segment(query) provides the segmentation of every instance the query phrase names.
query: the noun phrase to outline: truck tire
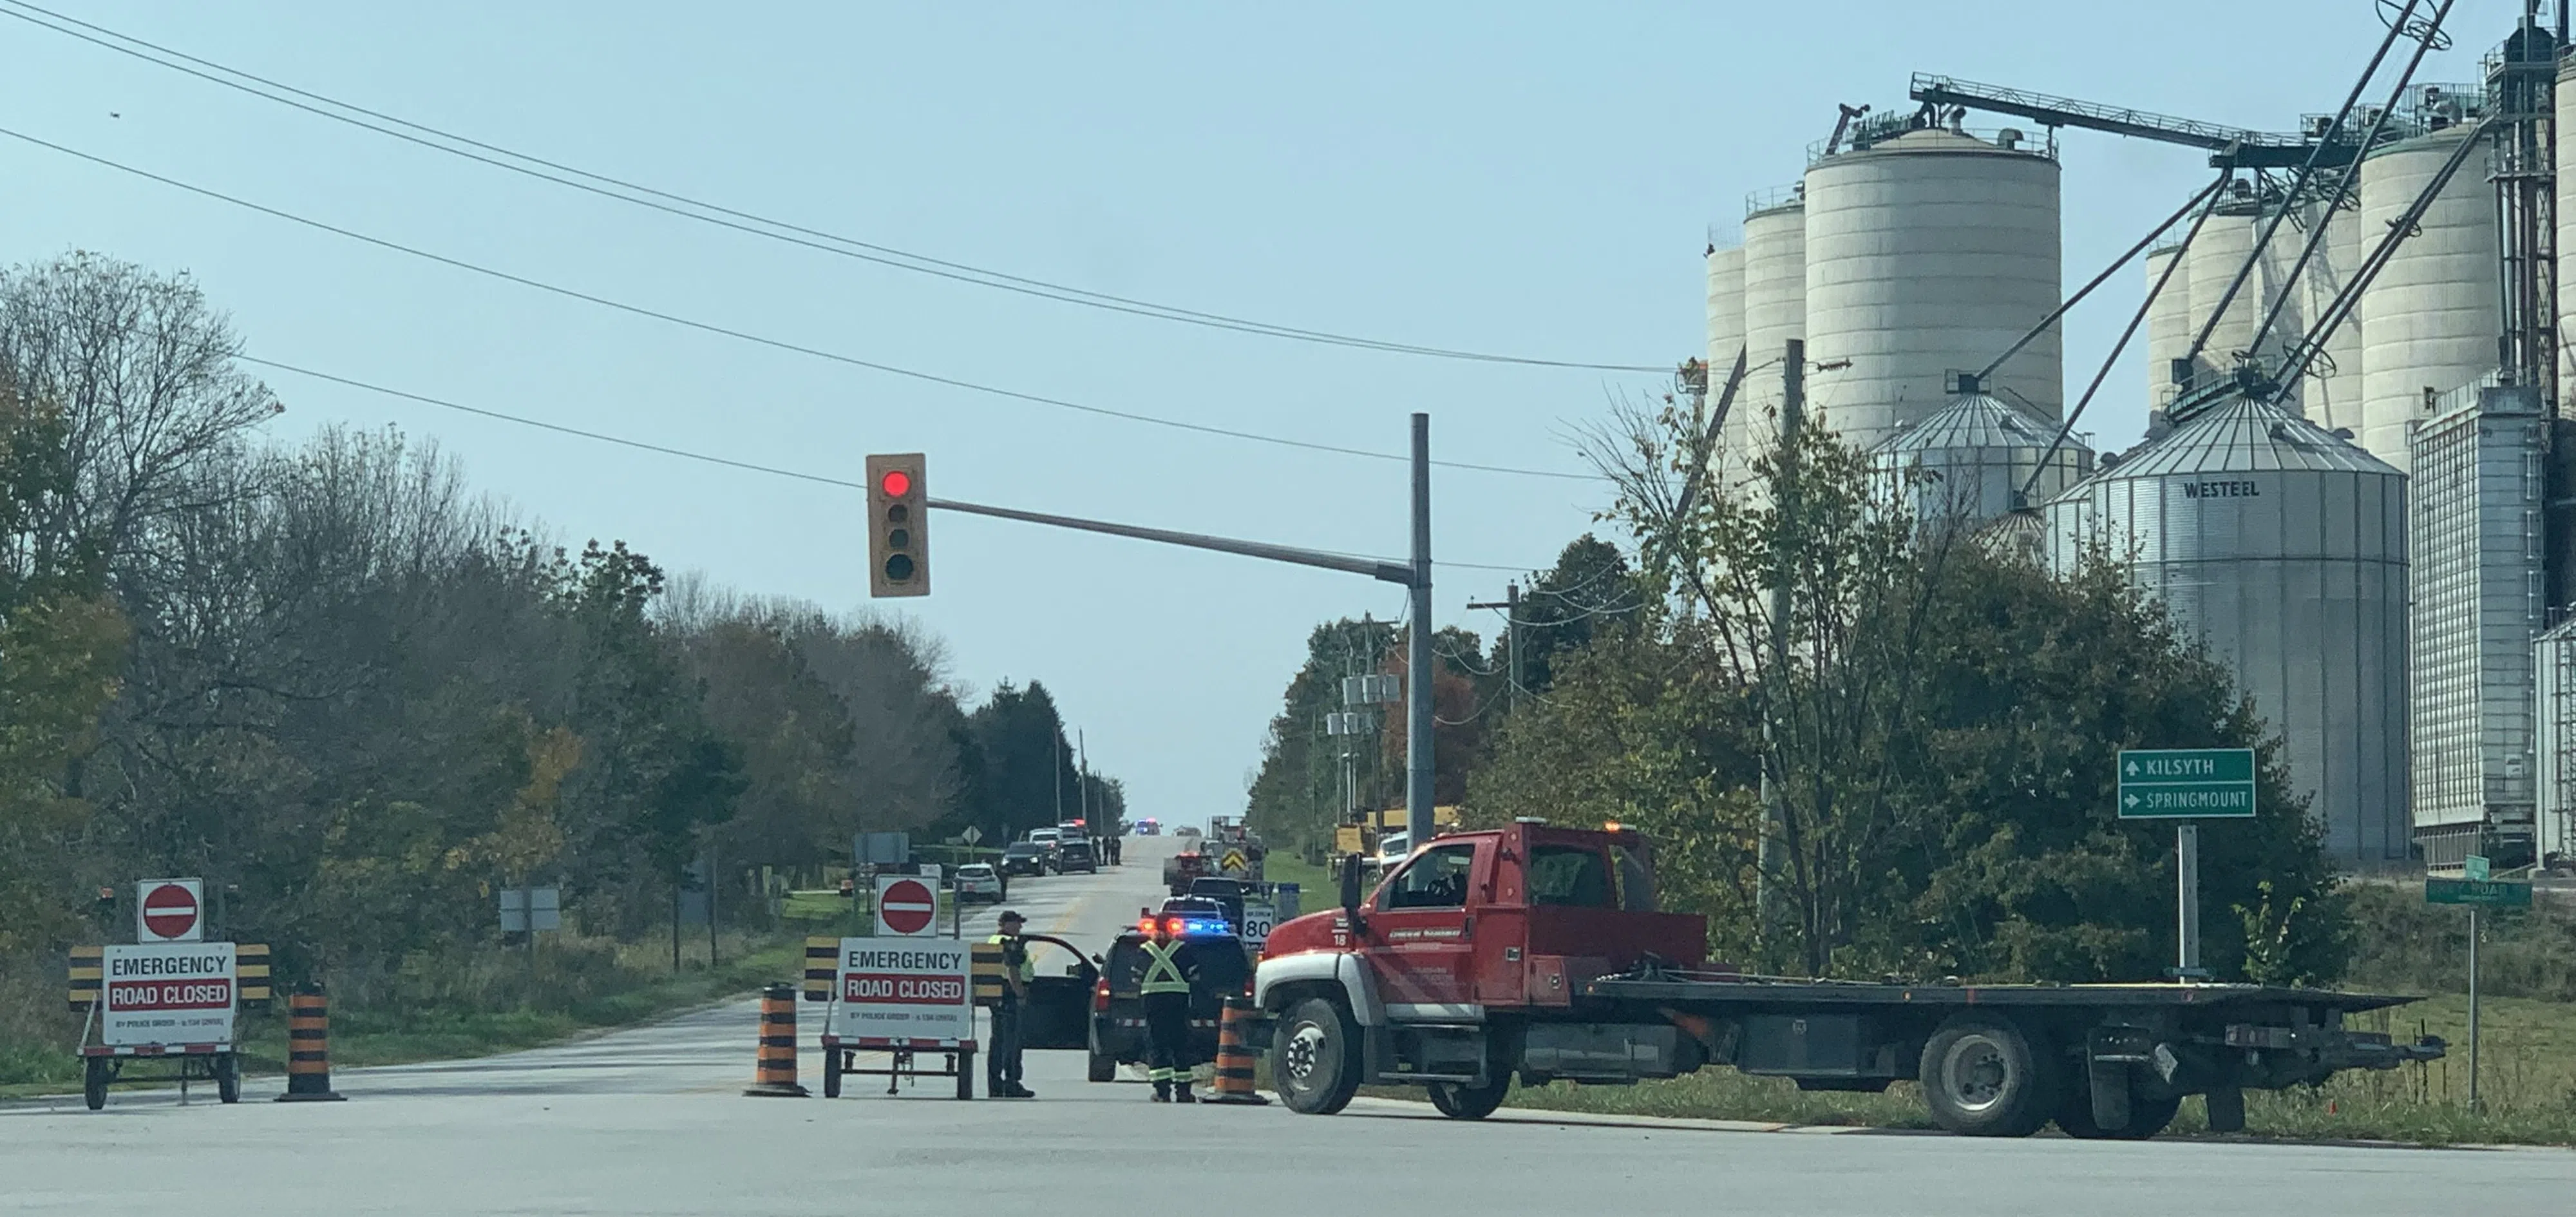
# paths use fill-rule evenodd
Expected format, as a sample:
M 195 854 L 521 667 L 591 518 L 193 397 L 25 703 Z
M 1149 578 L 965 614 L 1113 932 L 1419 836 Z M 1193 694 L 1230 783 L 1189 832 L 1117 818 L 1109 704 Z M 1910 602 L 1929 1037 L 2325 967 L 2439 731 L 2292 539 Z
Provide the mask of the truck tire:
M 1095 1051 L 1088 1052 L 1087 1073 L 1087 1081 L 1094 1083 L 1110 1083 L 1115 1081 L 1119 1062 L 1114 1056 Z
M 1981 1012 L 1953 1015 L 1928 1039 L 1920 1061 L 1920 1079 L 1933 1120 L 1946 1130 L 1958 1135 L 2011 1137 L 2028 1136 L 2059 1113 L 2060 1067 L 2043 1042 L 2036 1042 L 2011 1020 Z
M 2130 1121 L 2120 1130 L 2104 1130 L 2095 1122 L 2089 1089 L 2080 1085 L 2067 1085 L 2055 1121 L 2060 1129 L 2070 1137 L 2081 1139 L 2140 1140 L 2151 1138 L 2165 1129 L 2177 1115 L 2181 1101 L 2179 1095 L 2158 1100 L 2140 1097 L 2133 1092 L 2130 1101 Z
M 1335 1003 L 1323 998 L 1310 998 L 1296 1004 L 1279 1023 L 1273 1044 L 1274 1086 L 1283 1104 L 1300 1114 L 1327 1115 L 1341 1111 L 1356 1093 L 1361 1079 L 1360 1032 L 1350 1015 Z
M 103 1057 L 90 1057 L 85 1060 L 84 1099 L 86 1107 L 93 1111 L 101 1110 L 105 1106 L 110 1076 L 109 1062 Z
M 1468 1120 L 1480 1120 L 1497 1110 L 1509 1092 L 1510 1079 L 1507 1075 L 1481 1087 L 1456 1083 L 1433 1083 L 1428 1086 L 1429 1098 L 1435 1108 L 1447 1117 Z
M 218 1096 L 221 1103 L 228 1104 L 238 1103 L 240 1096 L 240 1081 L 238 1055 L 228 1052 L 216 1054 L 212 1070 L 218 1089 Z

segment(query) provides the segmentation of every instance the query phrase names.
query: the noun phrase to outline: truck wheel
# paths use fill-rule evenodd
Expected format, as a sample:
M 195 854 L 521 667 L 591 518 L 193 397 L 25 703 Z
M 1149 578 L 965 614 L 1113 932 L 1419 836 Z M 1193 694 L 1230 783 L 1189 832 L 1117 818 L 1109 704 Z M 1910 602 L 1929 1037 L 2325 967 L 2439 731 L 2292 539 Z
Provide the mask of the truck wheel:
M 1088 1054 L 1087 1071 L 1087 1081 L 1094 1083 L 1110 1083 L 1115 1081 L 1119 1062 L 1114 1056 L 1093 1051 Z
M 221 1053 L 214 1058 L 213 1069 L 220 1102 L 227 1104 L 238 1103 L 240 1096 L 240 1082 L 238 1056 L 232 1053 Z
M 1990 1015 L 1962 1013 L 1946 1021 L 1928 1040 L 1920 1061 L 1920 1078 L 1934 1121 L 1954 1134 L 1976 1136 L 2028 1136 L 2058 1112 L 2057 1063 L 2010 1021 Z
M 1311 998 L 1297 1004 L 1279 1024 L 1273 1050 L 1275 1087 L 1284 1105 L 1301 1114 L 1326 1115 L 1340 1112 L 1357 1092 L 1361 1074 L 1359 1031 L 1348 1013 L 1327 999 Z
M 1428 1086 L 1429 1097 L 1434 1107 L 1447 1117 L 1468 1120 L 1480 1120 L 1497 1110 L 1509 1091 L 1509 1077 L 1505 1076 L 1482 1087 L 1453 1083 L 1433 1083 Z
M 2133 1091 L 2130 1102 L 2130 1120 L 2124 1128 L 2114 1131 L 2101 1129 L 2094 1120 L 2090 1091 L 2084 1086 L 2068 1085 L 2054 1121 L 2065 1134 L 2078 1139 L 2145 1140 L 2164 1130 L 2176 1116 L 2181 1102 L 2179 1095 L 2159 1100 L 2139 1097 Z
M 109 1062 L 103 1057 L 89 1057 L 85 1061 L 84 1099 L 87 1109 L 94 1111 L 101 1110 L 105 1106 L 110 1075 Z

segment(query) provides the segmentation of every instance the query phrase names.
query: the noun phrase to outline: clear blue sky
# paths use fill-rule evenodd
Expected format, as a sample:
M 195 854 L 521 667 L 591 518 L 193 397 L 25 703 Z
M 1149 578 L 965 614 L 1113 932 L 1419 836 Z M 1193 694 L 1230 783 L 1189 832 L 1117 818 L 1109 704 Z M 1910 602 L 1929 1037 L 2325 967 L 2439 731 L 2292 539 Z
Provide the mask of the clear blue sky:
M 2335 104 L 2380 32 L 2367 1 L 1758 5 L 875 5 L 50 3 L 46 6 L 305 88 L 569 163 L 912 250 L 1157 301 L 1404 341 L 1614 363 L 1662 364 L 1700 353 L 1705 227 L 1738 219 L 1745 192 L 1793 181 L 1842 100 L 1901 106 L 1909 72 L 1929 70 L 2272 130 Z M 1615 395 L 1660 392 L 1661 377 L 1479 366 L 1282 343 L 1023 299 L 783 247 L 514 177 L 235 94 L 14 21 L 0 21 L 0 126 L 366 232 L 635 303 L 894 364 L 1122 409 L 1400 453 L 1409 411 L 1429 410 L 1438 457 L 1578 471 L 1567 437 Z M 1385 555 L 1405 546 L 1403 466 L 1179 433 L 913 383 L 617 314 L 347 242 L 0 138 L 0 258 L 20 262 L 83 247 L 198 276 L 261 355 L 479 405 L 731 457 L 853 477 L 867 451 L 928 451 L 935 494 Z M 1237 810 L 1267 722 L 1317 620 L 1402 610 L 1400 589 L 1355 578 L 947 515 L 934 526 L 934 597 L 901 606 L 946 640 L 959 682 L 1044 679 L 1139 813 L 1182 822 Z M 398 426 L 462 457 L 474 482 L 578 541 L 612 537 L 741 589 L 849 608 L 865 604 L 864 540 L 852 494 L 591 444 L 279 374 L 283 437 L 327 421 Z M 2193 151 L 2071 132 L 2065 142 L 2065 275 L 2078 285 L 2206 177 Z M 1464 562 L 1543 567 L 1605 501 L 1588 483 L 1445 471 L 1435 481 L 1436 554 Z M 2520 5 L 2472 0 L 2425 79 L 2467 79 Z M 2070 401 L 2142 289 L 2134 271 L 2070 324 Z M 2133 353 L 2085 424 L 2106 447 L 2132 443 L 2143 423 L 2143 371 Z M 1437 617 L 1490 634 L 1493 618 L 1461 607 L 1502 591 L 1501 571 L 1444 570 Z

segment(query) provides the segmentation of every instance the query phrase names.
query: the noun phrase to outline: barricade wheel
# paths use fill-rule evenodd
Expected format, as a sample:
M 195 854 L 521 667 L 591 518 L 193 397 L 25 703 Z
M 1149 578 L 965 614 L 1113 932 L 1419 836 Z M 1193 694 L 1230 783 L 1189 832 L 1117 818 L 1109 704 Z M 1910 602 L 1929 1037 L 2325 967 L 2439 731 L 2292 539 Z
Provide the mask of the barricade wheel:
M 843 1072 L 841 1051 L 836 1048 L 827 1048 L 823 1053 L 823 1093 L 826 1098 L 839 1098 L 841 1093 Z
M 220 1102 L 227 1104 L 237 1103 L 240 1098 L 240 1082 L 238 1057 L 235 1053 L 225 1052 L 216 1055 L 212 1068 Z
M 88 1057 L 86 1061 L 84 1088 L 84 1100 L 88 1109 L 93 1111 L 102 1110 L 105 1104 L 111 1073 L 111 1063 L 104 1057 Z

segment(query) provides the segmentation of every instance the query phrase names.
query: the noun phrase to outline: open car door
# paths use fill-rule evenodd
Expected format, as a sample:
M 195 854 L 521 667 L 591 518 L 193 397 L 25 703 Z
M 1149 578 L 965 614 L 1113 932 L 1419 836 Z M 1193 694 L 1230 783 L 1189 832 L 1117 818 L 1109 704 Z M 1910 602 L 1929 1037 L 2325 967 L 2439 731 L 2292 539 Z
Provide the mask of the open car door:
M 1100 973 L 1089 957 L 1068 941 L 1047 936 L 1027 935 L 1029 958 L 1037 973 L 1022 1013 L 1021 1032 L 1023 1050 L 1087 1050 L 1089 1046 L 1089 1021 L 1093 994 Z

